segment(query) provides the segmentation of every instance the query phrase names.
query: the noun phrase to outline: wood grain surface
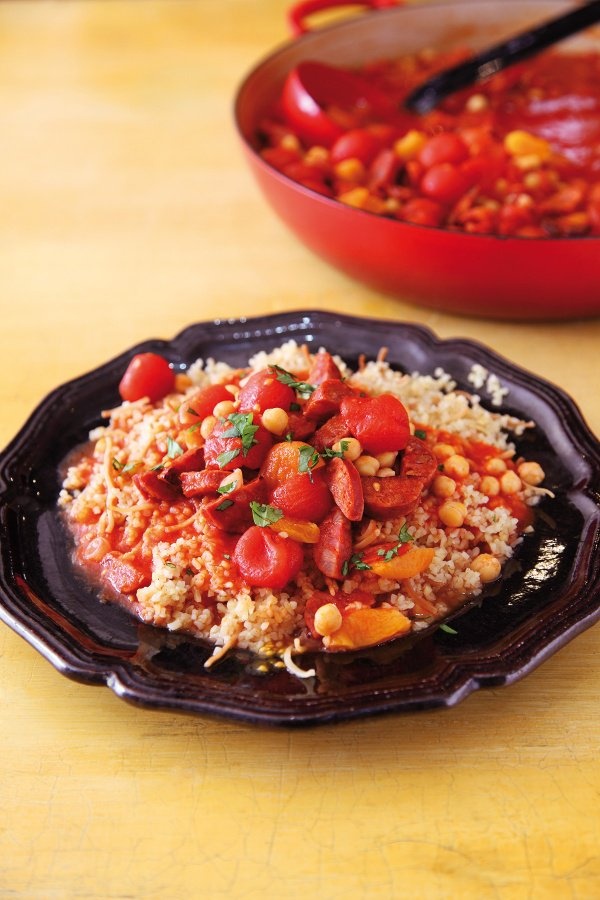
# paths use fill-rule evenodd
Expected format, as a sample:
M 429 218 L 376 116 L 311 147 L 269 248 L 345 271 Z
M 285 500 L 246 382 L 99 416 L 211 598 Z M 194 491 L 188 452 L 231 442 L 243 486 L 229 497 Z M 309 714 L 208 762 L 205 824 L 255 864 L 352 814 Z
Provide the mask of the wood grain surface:
M 388 717 L 317 729 L 276 731 L 131 707 L 104 689 L 69 682 L 3 624 L 0 628 L 0 898 L 245 898 L 473 898 L 590 900 L 600 896 L 600 627 L 583 633 L 524 680 L 508 688 L 482 691 L 452 710 Z M 244 164 L 231 116 L 235 88 L 251 65 L 286 39 L 286 0 L 90 0 L 19 2 L 0 3 L 0 304 L 0 446 L 5 445 L 48 391 L 148 337 L 170 337 L 194 321 L 315 307 L 427 324 L 443 337 L 462 336 L 481 340 L 520 365 L 560 385 L 575 399 L 594 432 L 600 435 L 600 321 L 522 324 L 453 317 L 378 295 L 330 268 L 297 243 L 264 204 Z

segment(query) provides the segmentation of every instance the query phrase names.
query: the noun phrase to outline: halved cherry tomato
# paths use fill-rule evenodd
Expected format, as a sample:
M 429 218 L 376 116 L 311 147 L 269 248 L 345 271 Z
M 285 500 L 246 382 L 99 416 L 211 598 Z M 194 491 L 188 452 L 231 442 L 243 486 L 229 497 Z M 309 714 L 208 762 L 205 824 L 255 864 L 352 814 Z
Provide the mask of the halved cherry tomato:
M 166 359 L 160 355 L 148 352 L 135 355 L 130 362 L 119 384 L 119 393 L 123 400 L 132 402 L 147 397 L 153 402 L 160 400 L 173 390 L 175 385 L 175 374 Z
M 236 545 L 233 555 L 233 560 L 247 583 L 253 586 L 281 589 L 298 574 L 302 566 L 304 557 L 301 545 L 290 538 L 284 538 L 274 533 L 269 528 L 254 525 L 242 534 Z
M 323 460 L 313 446 L 302 441 L 285 441 L 275 444 L 269 449 L 260 472 L 270 490 L 297 475 L 312 472 L 325 465 Z
M 251 375 L 239 392 L 238 405 L 240 411 L 263 411 L 270 408 L 281 408 L 287 411 L 296 398 L 295 391 L 289 386 L 278 380 L 278 374 L 276 370 L 269 368 Z
M 219 403 L 226 400 L 233 401 L 233 394 L 222 384 L 214 384 L 201 388 L 182 404 L 179 410 L 179 419 L 182 425 L 192 426 L 201 423 L 203 419 L 212 414 L 215 406 Z
M 350 432 L 360 443 L 363 449 L 374 455 L 389 451 L 398 451 L 404 449 L 410 436 L 410 427 L 408 413 L 399 399 L 391 394 L 382 394 L 376 397 L 347 397 L 342 400 L 340 410 Z
M 332 497 L 325 479 L 324 470 L 322 468 L 310 474 L 295 474 L 273 489 L 270 496 L 270 501 L 272 505 L 282 510 L 285 516 L 319 523 L 328 513 L 332 505 Z

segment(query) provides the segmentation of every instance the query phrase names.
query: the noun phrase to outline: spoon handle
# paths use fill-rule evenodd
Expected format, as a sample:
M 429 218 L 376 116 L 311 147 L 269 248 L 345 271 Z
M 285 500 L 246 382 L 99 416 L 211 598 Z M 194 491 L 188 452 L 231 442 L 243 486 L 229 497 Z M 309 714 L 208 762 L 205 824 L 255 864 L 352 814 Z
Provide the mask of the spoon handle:
M 567 13 L 525 31 L 489 48 L 461 63 L 442 72 L 428 80 L 408 95 L 403 104 L 408 110 L 420 114 L 427 113 L 437 105 L 448 95 L 486 79 L 507 67 L 533 55 L 559 41 L 597 22 L 600 18 L 600 0 L 593 0 Z

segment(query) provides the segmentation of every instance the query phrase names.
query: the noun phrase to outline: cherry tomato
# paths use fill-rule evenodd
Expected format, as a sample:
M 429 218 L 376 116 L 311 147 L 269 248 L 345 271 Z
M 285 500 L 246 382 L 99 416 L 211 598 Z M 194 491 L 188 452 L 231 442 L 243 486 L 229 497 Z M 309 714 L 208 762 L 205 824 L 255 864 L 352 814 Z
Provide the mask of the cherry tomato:
M 342 400 L 340 411 L 351 434 L 358 440 L 365 451 L 376 455 L 384 452 L 401 450 L 405 448 L 410 436 L 409 418 L 405 408 L 398 398 L 391 394 L 383 394 L 376 397 L 347 397 Z
M 245 581 L 252 586 L 281 589 L 298 574 L 302 566 L 304 557 L 301 545 L 290 538 L 284 538 L 273 532 L 268 527 L 252 526 L 239 538 L 233 554 L 233 559 Z
M 465 160 L 468 155 L 468 150 L 464 141 L 456 134 L 452 132 L 441 132 L 430 137 L 424 145 L 421 150 L 418 157 L 423 166 L 428 169 L 435 165 L 446 163 L 458 164 Z
M 213 413 L 214 408 L 219 402 L 228 400 L 233 402 L 233 396 L 224 385 L 220 384 L 208 385 L 192 395 L 180 408 L 179 413 L 179 419 L 181 424 L 190 426 L 200 423 L 205 418 Z
M 153 402 L 160 400 L 173 390 L 175 385 L 175 375 L 166 359 L 159 355 L 149 352 L 135 355 L 130 362 L 119 384 L 119 391 L 121 398 L 125 401 L 134 401 L 147 397 Z
M 469 182 L 466 176 L 453 164 L 445 162 L 434 165 L 426 171 L 421 180 L 421 190 L 428 197 L 441 203 L 452 205 L 460 199 L 469 187 Z
M 261 425 L 255 425 L 251 414 L 246 429 L 240 418 L 236 417 L 233 421 L 229 418 L 216 424 L 212 432 L 206 440 L 204 447 L 205 462 L 207 467 L 218 467 L 227 471 L 242 467 L 250 469 L 259 469 L 272 444 L 272 435 Z
M 437 227 L 441 225 L 445 217 L 445 212 L 443 207 L 438 203 L 427 198 L 413 198 L 404 205 L 401 211 L 401 217 L 403 221 L 426 226 Z
M 238 399 L 239 410 L 243 412 L 252 410 L 262 412 L 266 409 L 279 407 L 287 411 L 296 398 L 295 391 L 290 386 L 279 381 L 277 371 L 271 368 L 267 368 L 250 376 L 240 391 Z
M 335 164 L 347 159 L 351 158 L 360 160 L 365 165 L 369 165 L 381 148 L 381 142 L 374 134 L 364 129 L 353 129 L 348 131 L 336 140 L 330 152 L 332 162 Z
M 282 510 L 285 516 L 319 523 L 326 516 L 332 505 L 332 497 L 325 480 L 324 469 L 320 469 L 310 474 L 296 474 L 275 488 L 271 494 L 270 501 L 272 505 Z

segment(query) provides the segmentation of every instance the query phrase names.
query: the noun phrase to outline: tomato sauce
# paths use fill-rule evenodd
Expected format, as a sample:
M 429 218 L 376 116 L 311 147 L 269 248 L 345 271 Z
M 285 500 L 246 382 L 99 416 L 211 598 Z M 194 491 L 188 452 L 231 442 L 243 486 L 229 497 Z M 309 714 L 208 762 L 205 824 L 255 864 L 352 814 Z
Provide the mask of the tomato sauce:
M 388 113 L 366 101 L 350 109 L 328 106 L 325 113 L 345 132 L 327 148 L 302 139 L 289 121 L 284 102 L 279 102 L 262 121 L 257 138 L 265 161 L 302 185 L 358 209 L 415 224 L 479 233 L 530 238 L 600 236 L 600 52 L 561 54 L 552 50 L 500 73 L 473 88 L 457 92 L 421 118 L 400 112 L 404 97 L 428 77 L 466 57 L 468 51 L 425 54 L 371 63 L 358 70 L 361 77 L 390 100 Z

